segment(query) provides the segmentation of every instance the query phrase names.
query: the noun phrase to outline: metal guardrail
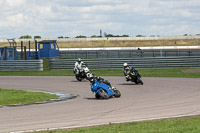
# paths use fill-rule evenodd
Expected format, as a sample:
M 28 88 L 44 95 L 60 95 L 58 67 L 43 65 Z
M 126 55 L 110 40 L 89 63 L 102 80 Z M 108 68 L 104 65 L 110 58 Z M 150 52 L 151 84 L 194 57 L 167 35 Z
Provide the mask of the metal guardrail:
M 1 61 L 0 64 L 0 70 L 3 71 L 43 71 L 43 60 L 8 60 L 10 61 L 6 60 L 8 61 Z
M 132 58 L 149 57 L 166 57 L 183 56 L 200 56 L 200 49 L 163 49 L 159 50 L 75 50 L 71 51 L 69 50 L 64 51 L 60 51 L 60 58 L 65 59 L 75 59 L 80 58 L 85 59 L 106 58 Z
M 159 58 L 130 58 L 116 59 L 112 58 L 102 59 L 84 59 L 83 61 L 88 64 L 89 69 L 122 69 L 123 67 L 123 63 L 127 63 L 131 66 L 135 67 L 136 68 L 166 68 L 185 67 L 200 67 L 200 56 L 196 57 L 181 57 Z M 77 59 L 63 59 L 61 60 L 50 60 L 50 69 L 54 69 L 54 70 L 58 69 L 67 70 L 72 70 Z

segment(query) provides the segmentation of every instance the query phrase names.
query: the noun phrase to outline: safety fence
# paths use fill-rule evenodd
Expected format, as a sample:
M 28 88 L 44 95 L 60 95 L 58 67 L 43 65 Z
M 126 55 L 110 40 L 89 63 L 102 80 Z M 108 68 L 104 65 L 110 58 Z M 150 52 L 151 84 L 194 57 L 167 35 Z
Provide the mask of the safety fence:
M 3 71 L 43 71 L 43 60 L 9 60 L 5 61 L 0 61 L 0 70 Z
M 178 56 L 176 57 L 183 56 L 200 56 L 200 49 L 164 49 L 158 50 L 160 49 L 155 50 L 156 49 L 152 50 L 72 50 L 60 51 L 60 58 L 65 59 L 75 59 L 79 58 L 86 59 L 96 59 L 112 58 L 131 58 L 148 57 L 171 57 Z
M 125 58 L 121 59 L 117 58 L 95 59 L 84 59 L 83 61 L 88 64 L 89 69 L 122 69 L 123 65 L 123 63 L 127 62 L 130 66 L 134 66 L 136 68 L 167 68 L 186 67 L 200 67 L 200 56 L 196 57 L 164 57 L 148 58 L 150 57 L 142 58 Z M 54 70 L 58 69 L 67 70 L 72 70 L 74 67 L 74 65 L 77 60 L 75 59 L 63 59 L 59 60 L 50 60 L 50 69 L 54 69 Z

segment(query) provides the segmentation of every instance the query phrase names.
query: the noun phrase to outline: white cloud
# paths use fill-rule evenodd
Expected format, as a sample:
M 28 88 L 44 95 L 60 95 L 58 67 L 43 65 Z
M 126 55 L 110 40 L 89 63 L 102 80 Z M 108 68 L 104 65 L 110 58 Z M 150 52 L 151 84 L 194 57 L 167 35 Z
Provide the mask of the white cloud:
M 5 4 L 3 5 L 10 8 L 11 7 L 12 8 L 17 7 L 24 4 L 26 1 L 27 0 L 2 0 L 3 2 L 1 3 Z
M 73 37 L 82 34 L 88 36 L 98 33 L 101 28 L 105 32 L 117 35 L 124 34 L 135 35 L 140 34 L 149 35 L 153 34 L 160 35 L 181 35 L 187 33 L 189 34 L 198 32 L 200 21 L 200 0 L 192 0 L 188 1 L 184 0 L 175 1 L 169 0 L 139 0 L 141 1 L 133 0 L 82 0 L 78 1 L 64 0 L 40 0 L 42 1 L 34 0 L 0 0 L 0 5 L 3 5 L 0 9 L 0 31 L 4 31 L 0 36 L 0 38 L 18 37 L 26 33 L 32 35 L 39 34 L 43 37 L 57 37 L 57 35 L 69 36 Z M 9 32 L 14 30 L 16 32 Z

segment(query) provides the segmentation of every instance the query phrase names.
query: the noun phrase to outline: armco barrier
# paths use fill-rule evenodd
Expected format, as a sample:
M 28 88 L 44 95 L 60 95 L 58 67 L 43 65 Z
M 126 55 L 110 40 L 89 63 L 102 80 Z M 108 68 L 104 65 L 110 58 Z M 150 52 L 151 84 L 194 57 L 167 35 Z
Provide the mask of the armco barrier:
M 0 61 L 0 70 L 3 71 L 43 71 L 43 60 L 14 60 L 10 61 Z
M 112 59 L 105 58 L 107 59 L 84 59 L 83 61 L 88 64 L 89 69 L 122 69 L 123 67 L 123 63 L 127 63 L 131 66 L 135 67 L 136 68 L 166 68 L 185 67 L 200 67 L 200 56 L 196 57 L 181 57 L 159 58 L 132 58 L 116 59 L 112 58 Z M 76 59 L 64 59 L 62 60 L 50 60 L 50 69 L 54 69 L 71 70 L 74 68 L 74 63 L 78 60 Z
M 60 51 L 60 58 L 67 59 L 75 59 L 80 58 L 85 59 L 106 58 L 131 58 L 150 57 L 165 57 L 184 56 L 200 56 L 200 49 L 159 49 L 153 49 L 155 50 L 149 49 L 151 50 L 72 50 Z

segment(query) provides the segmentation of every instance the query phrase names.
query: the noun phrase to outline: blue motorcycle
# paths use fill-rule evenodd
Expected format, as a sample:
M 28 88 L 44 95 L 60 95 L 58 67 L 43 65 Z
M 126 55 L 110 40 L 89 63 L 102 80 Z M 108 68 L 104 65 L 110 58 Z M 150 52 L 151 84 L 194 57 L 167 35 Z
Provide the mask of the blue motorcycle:
M 111 87 L 111 83 L 106 80 L 103 80 L 105 79 L 99 77 L 95 77 L 95 78 L 90 79 L 91 87 L 91 91 L 95 93 L 95 97 L 98 99 L 107 99 L 113 97 L 117 97 L 118 99 L 121 95 L 120 91 L 115 88 L 116 87 Z

